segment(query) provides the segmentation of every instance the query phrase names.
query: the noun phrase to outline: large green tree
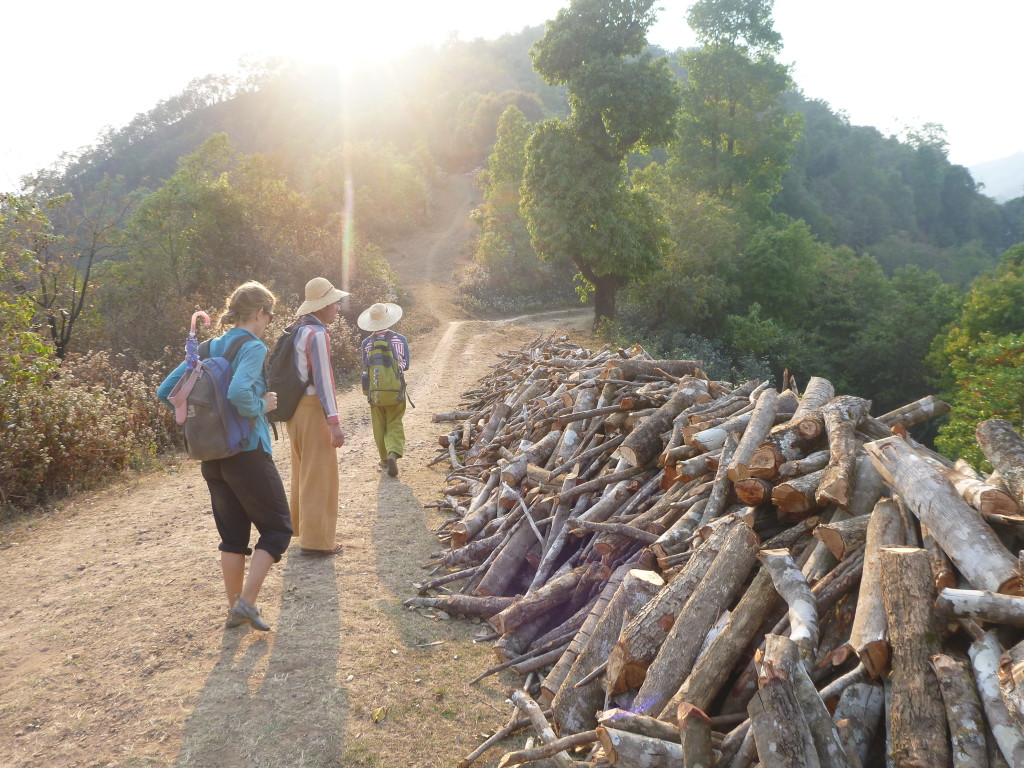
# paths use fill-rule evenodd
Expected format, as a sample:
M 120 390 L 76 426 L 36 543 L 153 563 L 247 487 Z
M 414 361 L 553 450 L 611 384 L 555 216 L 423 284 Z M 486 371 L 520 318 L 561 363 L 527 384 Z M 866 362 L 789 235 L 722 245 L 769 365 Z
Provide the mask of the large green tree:
M 688 185 L 757 212 L 764 209 L 778 190 L 801 125 L 799 117 L 786 108 L 781 97 L 792 85 L 788 69 L 773 58 L 781 49 L 781 37 L 773 28 L 771 14 L 773 0 L 697 0 L 686 16 L 701 45 L 680 55 L 688 76 L 683 90 L 678 139 L 672 149 L 671 169 Z
M 645 52 L 647 31 L 654 20 L 653 0 L 575 0 L 547 25 L 547 32 L 532 50 L 535 70 L 550 84 L 565 85 L 570 99 L 569 119 L 545 121 L 529 140 L 523 190 L 523 209 L 535 248 L 542 259 L 571 261 L 594 293 L 596 323 L 615 316 L 616 292 L 626 284 L 645 275 L 660 263 L 669 242 L 657 200 L 630 184 L 625 159 L 628 153 L 660 145 L 672 138 L 679 89 L 665 59 L 655 60 Z

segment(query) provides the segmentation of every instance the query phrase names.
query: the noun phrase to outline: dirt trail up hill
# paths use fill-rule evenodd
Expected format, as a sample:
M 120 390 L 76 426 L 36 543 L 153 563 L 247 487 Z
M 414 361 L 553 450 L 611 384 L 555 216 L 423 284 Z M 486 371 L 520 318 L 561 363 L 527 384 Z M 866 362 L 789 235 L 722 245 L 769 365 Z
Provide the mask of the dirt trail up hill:
M 430 423 L 432 413 L 451 410 L 504 350 L 517 348 L 537 335 L 563 329 L 579 338 L 589 319 L 587 312 L 554 313 L 493 323 L 454 318 L 446 283 L 455 262 L 465 258 L 474 193 L 469 177 L 451 177 L 437 202 L 435 220 L 415 236 L 395 244 L 387 253 L 415 299 L 404 328 L 433 328 L 410 338 L 414 358 L 408 381 L 417 407 L 406 414 L 408 449 L 396 479 L 379 471 L 366 406 L 358 387 L 339 392 L 339 406 L 349 439 L 339 453 L 341 488 L 338 534 L 346 549 L 338 558 L 316 559 L 288 552 L 267 580 L 260 601 L 273 632 L 223 628 L 225 606 L 208 495 L 196 462 L 169 459 L 161 473 L 130 477 L 103 491 L 74 498 L 56 510 L 6 525 L 0 532 L 3 573 L 0 594 L 0 767 L 232 768 L 236 766 L 418 768 L 453 766 L 511 714 L 504 695 L 514 678 L 492 677 L 470 688 L 466 682 L 494 663 L 489 646 L 471 642 L 482 627 L 402 607 L 430 552 L 441 548 L 432 532 L 442 517 L 429 507 L 443 490 L 443 470 L 427 467 L 443 425 Z M 287 486 L 291 470 L 286 442 L 277 442 L 274 455 Z M 492 766 L 502 750 L 493 750 L 479 764 Z

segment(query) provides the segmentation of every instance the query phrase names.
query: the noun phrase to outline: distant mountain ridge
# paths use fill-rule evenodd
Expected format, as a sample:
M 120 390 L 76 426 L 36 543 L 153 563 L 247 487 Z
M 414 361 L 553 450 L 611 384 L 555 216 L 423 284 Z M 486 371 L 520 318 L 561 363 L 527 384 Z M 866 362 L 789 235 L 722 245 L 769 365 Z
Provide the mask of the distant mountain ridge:
M 1000 203 L 1013 199 L 1024 196 L 1024 152 L 1019 152 L 1013 155 L 1000 159 L 978 164 L 969 168 L 970 172 L 975 181 L 985 184 L 982 193 L 993 198 Z

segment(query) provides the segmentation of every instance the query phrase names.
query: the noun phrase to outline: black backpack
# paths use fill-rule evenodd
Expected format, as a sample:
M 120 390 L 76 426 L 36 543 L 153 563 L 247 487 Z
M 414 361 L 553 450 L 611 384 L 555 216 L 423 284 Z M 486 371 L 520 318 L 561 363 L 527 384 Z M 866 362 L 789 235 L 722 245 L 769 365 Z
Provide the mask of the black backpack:
M 268 359 L 267 370 L 267 380 L 268 390 L 277 393 L 277 408 L 266 415 L 270 422 L 288 422 L 292 417 L 310 382 L 300 379 L 295 362 L 295 342 L 299 323 L 287 327 L 277 340 Z

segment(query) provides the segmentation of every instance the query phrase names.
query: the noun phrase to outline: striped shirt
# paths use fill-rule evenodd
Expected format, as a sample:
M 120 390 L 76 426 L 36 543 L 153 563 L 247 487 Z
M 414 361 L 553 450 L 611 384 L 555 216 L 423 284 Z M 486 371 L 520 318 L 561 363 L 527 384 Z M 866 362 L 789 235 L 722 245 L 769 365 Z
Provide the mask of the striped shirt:
M 409 345 L 406 338 L 403 335 L 387 330 L 375 332 L 361 342 L 362 361 L 364 369 L 366 368 L 371 347 L 374 341 L 385 338 L 389 334 L 391 334 L 391 344 L 394 355 L 402 371 L 408 371 L 410 363 Z
M 295 362 L 300 380 L 308 380 L 310 383 L 305 392 L 306 395 L 318 395 L 329 424 L 338 424 L 340 420 L 336 401 L 334 372 L 330 364 L 330 349 L 328 328 L 314 315 L 306 315 L 301 319 L 295 342 Z

